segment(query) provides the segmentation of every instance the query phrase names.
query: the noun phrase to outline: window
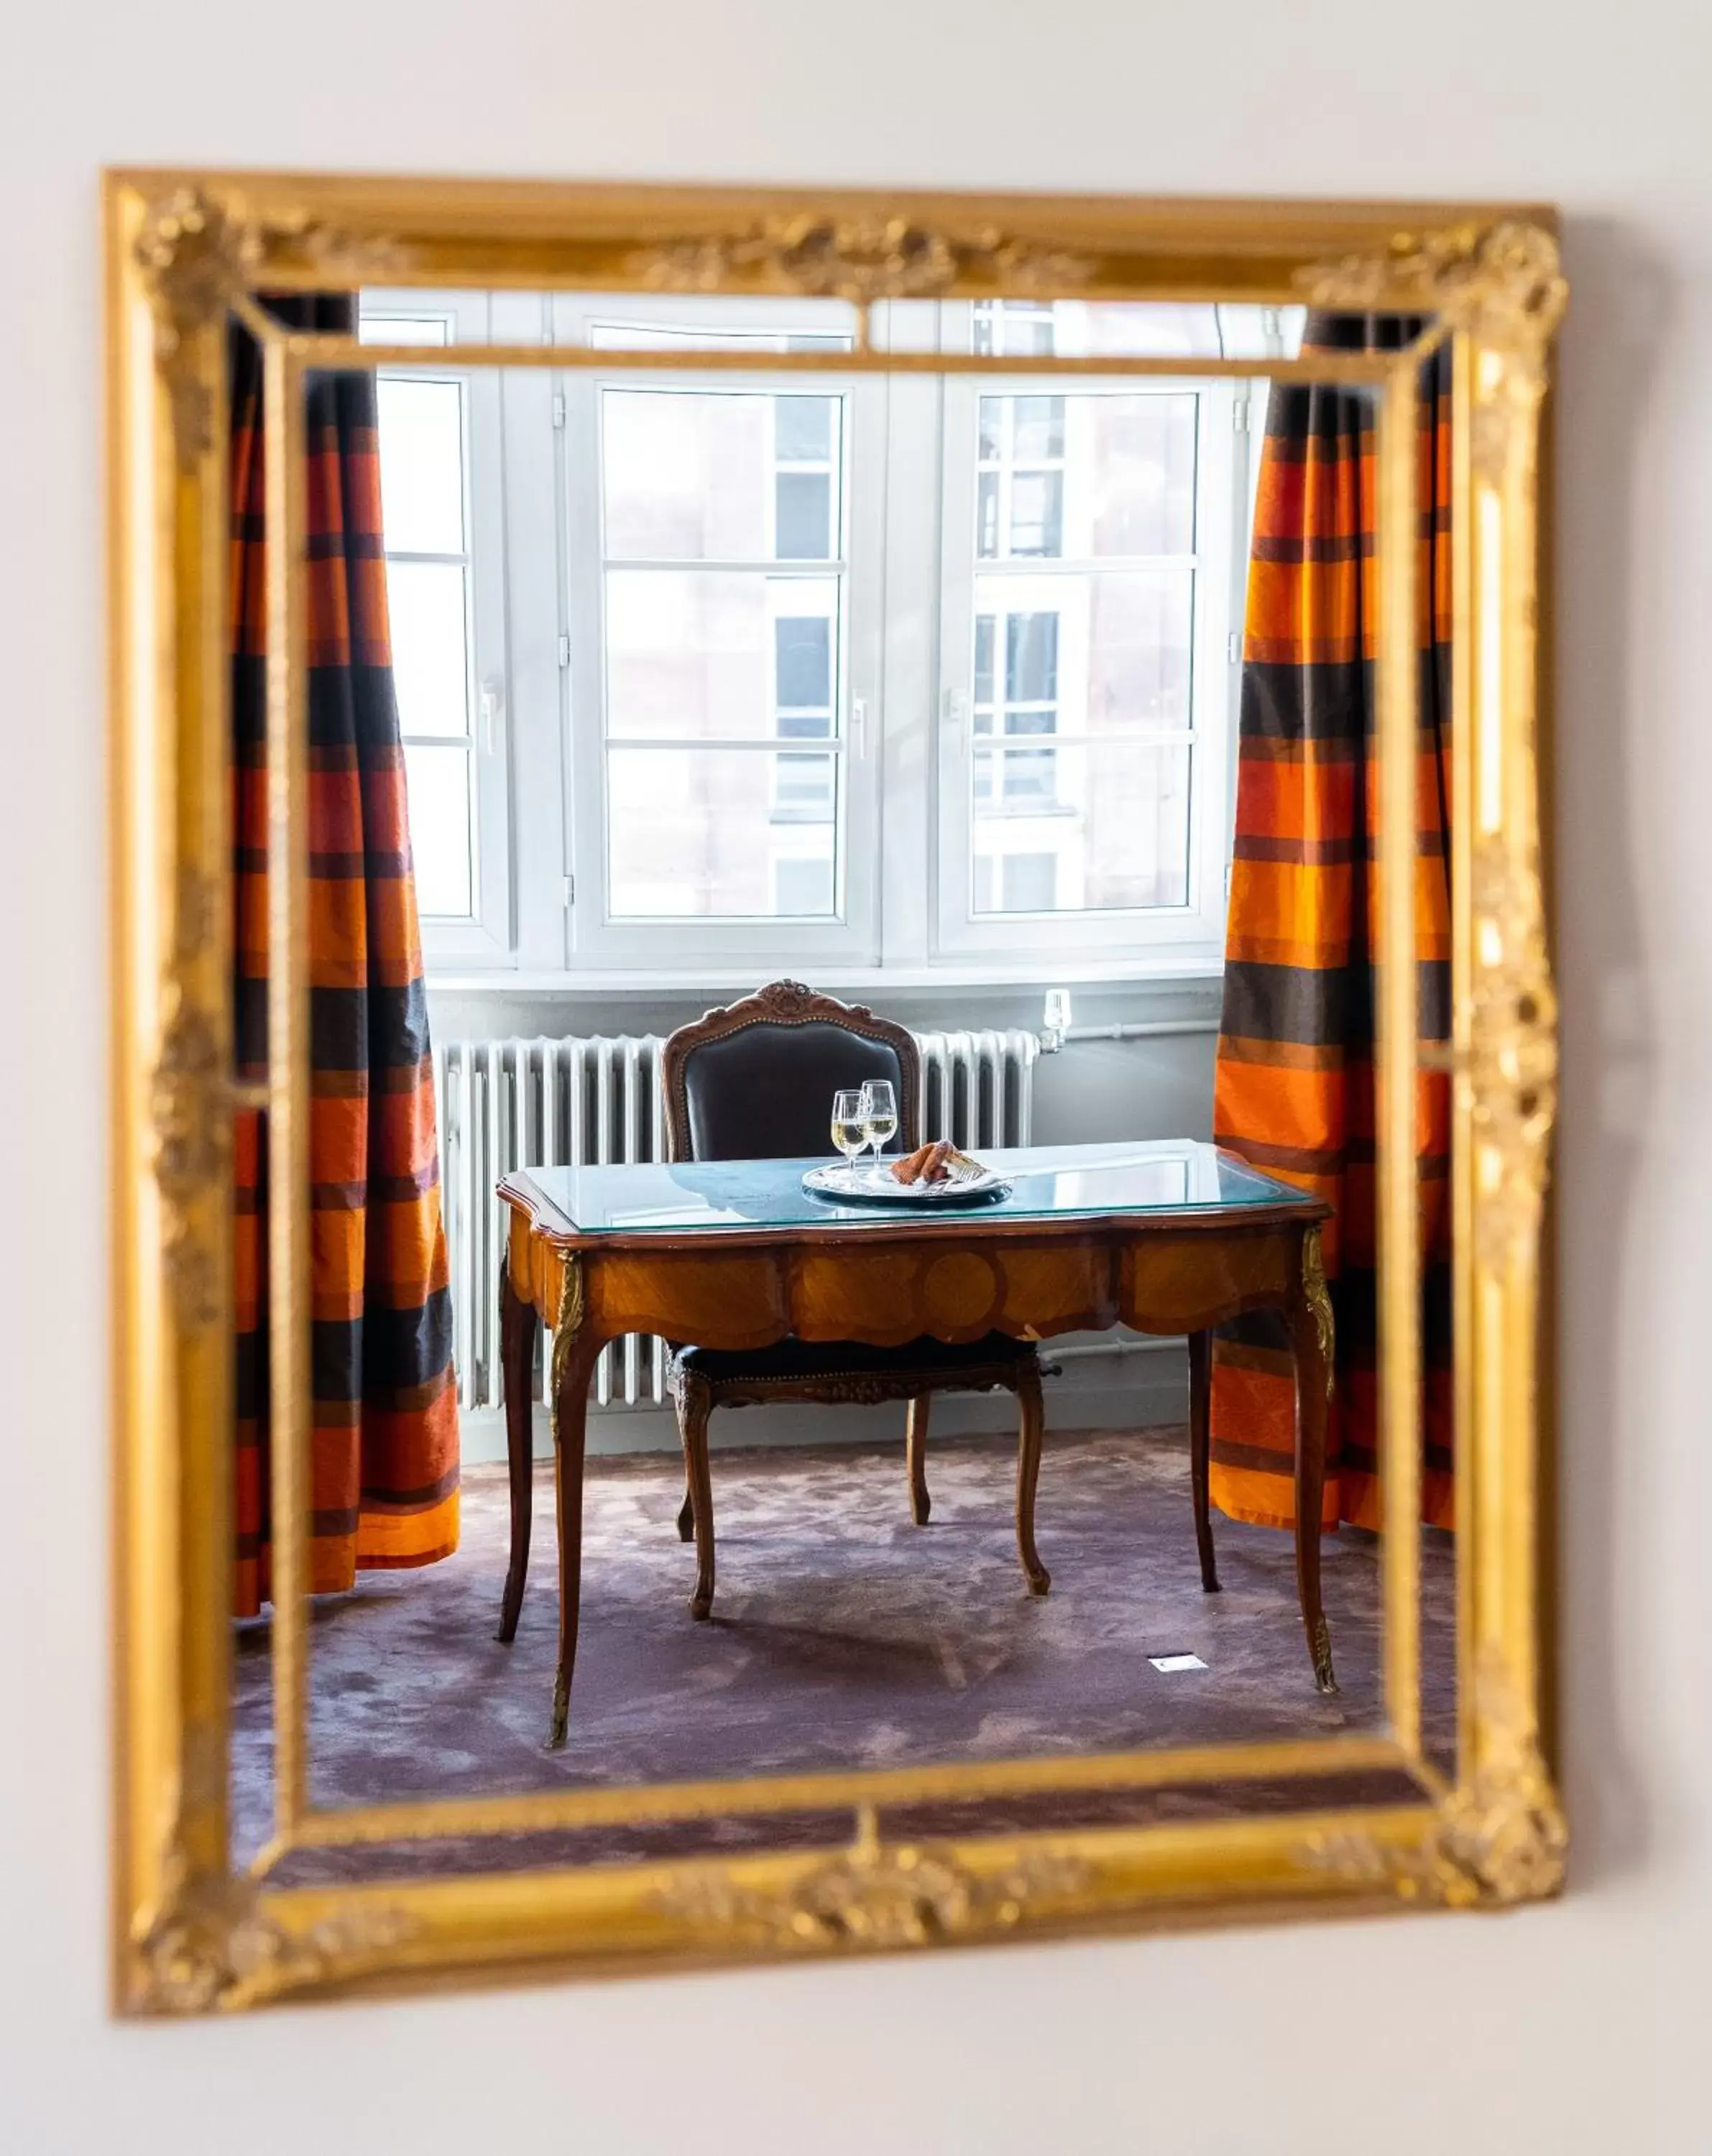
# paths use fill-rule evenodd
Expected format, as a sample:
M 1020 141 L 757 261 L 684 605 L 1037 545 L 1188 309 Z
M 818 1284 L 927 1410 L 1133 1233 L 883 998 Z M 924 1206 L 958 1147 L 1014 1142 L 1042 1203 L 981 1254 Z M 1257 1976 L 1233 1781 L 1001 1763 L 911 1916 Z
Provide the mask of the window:
M 1062 302 L 902 303 L 877 311 L 876 338 L 942 353 L 943 373 L 870 375 L 841 369 L 855 326 L 844 303 L 676 295 L 493 295 L 494 336 L 584 347 L 585 362 L 553 374 L 388 364 L 380 383 L 388 566 L 425 942 L 439 975 L 473 964 L 727 982 L 782 963 L 830 973 L 944 967 L 994 976 L 1052 968 L 1216 972 L 1221 963 L 1231 757 L 1250 471 L 1244 388 L 1196 373 L 1200 357 L 1279 350 L 1277 321 L 1261 311 Z M 481 341 L 481 295 L 366 295 L 364 336 L 426 346 Z M 1170 377 L 1089 372 L 1061 382 L 958 368 L 959 354 L 1000 362 L 1052 352 L 1181 359 Z M 815 372 L 766 371 L 769 352 L 825 354 Z M 735 349 L 755 356 L 754 372 L 696 361 Z M 671 354 L 669 369 L 626 367 L 637 352 Z
M 988 377 L 949 380 L 944 403 L 938 948 L 972 954 L 1078 949 L 1173 951 L 1216 969 L 1221 938 L 1233 675 L 1229 639 L 1239 565 L 1231 543 L 1236 393 L 1221 383 L 1081 377 L 1062 390 Z M 1134 350 L 1137 331 L 1113 316 L 1164 314 L 1167 352 L 1217 337 L 1215 309 L 1125 310 L 994 303 L 969 309 L 969 345 L 979 354 Z
M 568 521 L 574 535 L 567 557 L 572 829 L 578 863 L 570 943 L 578 962 L 633 966 L 670 948 L 675 963 L 769 963 L 787 951 L 838 963 L 871 963 L 879 955 L 872 878 L 873 777 L 852 721 L 872 698 L 871 667 L 851 633 L 859 592 L 871 613 L 879 553 L 879 487 L 865 506 L 855 469 L 863 411 L 871 438 L 884 401 L 881 384 L 833 376 L 717 375 L 677 368 L 667 375 L 579 371 L 565 397 Z M 775 310 L 720 302 L 698 334 L 694 303 L 626 301 L 623 316 L 568 300 L 557 310 L 560 334 L 594 346 L 847 350 L 850 315 L 841 305 L 803 310 L 785 333 L 763 326 Z
M 496 738 L 502 615 L 495 506 L 500 483 L 496 386 L 491 375 L 390 365 L 377 373 L 383 536 L 394 683 L 403 738 L 419 910 L 429 959 L 482 958 L 502 952 L 508 940 L 506 785 Z M 364 343 L 430 349 L 487 338 L 485 301 L 464 295 L 364 295 L 358 331 Z M 476 526 L 489 526 L 478 578 Z
M 606 911 L 610 920 L 776 916 L 780 890 L 814 896 L 809 918 L 833 914 L 838 876 L 836 662 L 846 608 L 841 490 L 844 400 L 829 396 L 599 388 L 602 492 L 601 613 L 606 815 Z M 787 859 L 816 873 L 781 881 L 774 870 Z M 820 742 L 817 750 L 779 751 L 780 740 Z

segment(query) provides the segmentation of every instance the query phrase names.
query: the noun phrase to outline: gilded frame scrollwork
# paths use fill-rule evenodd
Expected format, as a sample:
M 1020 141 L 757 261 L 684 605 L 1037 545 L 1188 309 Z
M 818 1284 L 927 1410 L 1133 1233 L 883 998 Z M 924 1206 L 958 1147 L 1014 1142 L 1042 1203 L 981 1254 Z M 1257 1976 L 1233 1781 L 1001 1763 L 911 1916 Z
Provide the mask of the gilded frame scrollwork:
M 1187 1922 L 1234 1910 L 1504 1906 L 1557 1891 L 1565 1835 L 1540 1727 L 1549 1614 L 1541 1609 L 1540 1238 L 1555 1104 L 1556 1031 L 1539 829 L 1540 431 L 1553 339 L 1566 299 L 1550 213 L 1516 206 L 1391 207 L 722 191 L 125 171 L 106 182 L 113 745 L 116 1449 L 114 1995 L 121 2011 L 173 2013 L 534 1964 L 597 1969 Z M 1386 1736 L 1139 1756 L 1117 1763 L 1144 1783 L 1391 1765 L 1412 1776 L 1416 1801 L 1170 1825 L 888 1844 L 877 1801 L 1096 1787 L 1118 1777 L 1098 1759 L 813 1778 L 812 1800 L 849 1807 L 850 1847 L 677 1863 L 282 1889 L 268 1875 L 283 1848 L 592 1821 L 618 1798 L 491 1799 L 475 1825 L 446 1805 L 318 1815 L 307 1802 L 297 1527 L 277 1537 L 279 1823 L 275 1847 L 237 1874 L 228 1837 L 230 1113 L 265 1101 L 285 1188 L 306 1099 L 300 967 L 275 968 L 267 1086 L 230 1076 L 224 339 L 234 312 L 261 334 L 276 425 L 270 429 L 270 828 L 286 859 L 302 817 L 301 582 L 289 416 L 303 367 L 374 356 L 275 328 L 257 293 L 386 283 L 807 293 L 875 300 L 1015 295 L 1298 303 L 1429 316 L 1424 337 L 1402 353 L 1324 356 L 1267 372 L 1366 384 L 1377 393 L 1383 530 L 1412 528 L 1416 367 L 1429 344 L 1449 343 L 1455 406 L 1452 1037 L 1454 1294 L 1458 1484 L 1459 1765 L 1449 1783 L 1420 1756 L 1416 1537 L 1385 1541 Z M 1420 1467 L 1412 1078 L 1419 1063 L 1411 965 L 1380 965 L 1381 1430 L 1387 1504 L 1411 1519 Z M 1381 951 L 1412 952 L 1414 548 L 1380 547 Z M 301 1363 L 288 1353 L 275 1364 L 275 1517 L 298 1518 Z M 291 1321 L 305 1260 L 301 1218 L 276 1207 L 272 1265 Z M 679 1812 L 803 1796 L 793 1784 L 680 1789 Z M 301 948 L 301 879 L 270 879 L 274 949 Z M 557 1353 L 573 1351 L 581 1284 L 564 1269 Z M 865 338 L 839 365 L 925 366 L 927 357 L 871 352 Z M 1317 1323 L 1330 1327 L 1316 1248 L 1308 1284 Z

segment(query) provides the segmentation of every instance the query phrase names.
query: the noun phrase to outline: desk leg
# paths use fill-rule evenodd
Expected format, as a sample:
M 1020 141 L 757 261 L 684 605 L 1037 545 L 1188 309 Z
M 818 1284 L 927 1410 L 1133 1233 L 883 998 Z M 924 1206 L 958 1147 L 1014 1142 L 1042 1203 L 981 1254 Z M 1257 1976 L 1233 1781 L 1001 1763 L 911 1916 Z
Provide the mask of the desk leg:
M 686 1476 L 685 1510 L 689 1514 L 697 1550 L 697 1580 L 689 1607 L 693 1618 L 705 1620 L 710 1614 L 715 1585 L 715 1543 L 707 1429 L 713 1400 L 710 1383 L 692 1373 L 682 1378 L 676 1405 Z
M 578 1628 L 584 1460 L 588 1389 L 602 1342 L 590 1334 L 563 1323 L 555 1336 L 552 1368 L 556 1513 L 559 1591 L 559 1639 L 552 1721 L 548 1749 L 559 1749 L 566 1741 L 570 1687 L 574 1666 Z
M 524 1591 L 529 1558 L 532 1502 L 532 1405 L 530 1395 L 534 1347 L 539 1321 L 532 1305 L 517 1294 L 511 1283 L 507 1258 L 501 1258 L 500 1291 L 501 1354 L 505 1391 L 511 1524 L 510 1554 L 497 1639 L 508 1644 L 515 1636 Z
M 1296 1368 L 1295 1547 L 1299 1603 L 1319 1691 L 1329 1695 L 1339 1691 L 1333 1668 L 1329 1630 L 1321 1601 L 1320 1555 L 1328 1411 L 1333 1378 L 1333 1317 L 1320 1256 L 1318 1227 L 1304 1235 L 1297 1288 L 1288 1312 Z
M 1204 1593 L 1221 1592 L 1216 1566 L 1210 1511 L 1210 1419 L 1212 1333 L 1206 1328 L 1188 1335 L 1190 1384 L 1190 1433 L 1193 1514 Z
M 913 1521 L 917 1526 L 925 1526 L 930 1519 L 931 1501 L 926 1476 L 926 1452 L 932 1396 L 924 1391 L 907 1401 L 906 1414 L 906 1463 Z
M 1015 1530 L 1019 1554 L 1030 1593 L 1039 1597 L 1048 1594 L 1051 1575 L 1041 1559 L 1035 1543 L 1034 1520 L 1036 1487 L 1043 1441 L 1044 1412 L 1041 1381 L 1038 1365 L 1031 1364 L 1020 1372 L 1016 1387 L 1020 1411 L 1020 1435 L 1017 1473 Z

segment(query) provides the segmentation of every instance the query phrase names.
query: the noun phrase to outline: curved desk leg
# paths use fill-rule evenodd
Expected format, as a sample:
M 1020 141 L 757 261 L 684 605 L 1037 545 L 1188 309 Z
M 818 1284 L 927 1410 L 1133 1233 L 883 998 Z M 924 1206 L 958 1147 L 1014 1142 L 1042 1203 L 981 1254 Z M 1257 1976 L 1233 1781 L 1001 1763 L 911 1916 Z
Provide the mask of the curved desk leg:
M 1216 1572 L 1210 1512 L 1210 1418 L 1212 1333 L 1205 1328 L 1188 1335 L 1190 1382 L 1190 1435 L 1193 1513 L 1203 1589 L 1207 1594 L 1221 1591 Z
M 510 1281 L 508 1257 L 501 1257 L 500 1287 L 501 1354 L 505 1394 L 511 1525 L 510 1553 L 496 1639 L 508 1644 L 515 1636 L 525 1587 L 529 1558 L 532 1500 L 532 1404 L 531 1399 L 533 1355 L 539 1320 L 532 1305 L 517 1294 Z
M 715 1540 L 707 1430 L 712 1404 L 712 1389 L 706 1379 L 691 1374 L 683 1378 L 676 1404 L 681 1439 L 685 1457 L 686 1481 L 686 1510 L 689 1512 L 697 1549 L 697 1580 L 689 1606 L 693 1618 L 704 1620 L 710 1614 L 715 1584 Z
M 552 1399 L 554 1445 L 555 1495 L 559 1589 L 559 1637 L 549 1749 L 561 1748 L 566 1741 L 569 1693 L 575 1660 L 579 1611 L 584 1459 L 588 1389 L 602 1341 L 578 1327 L 579 1309 L 566 1321 L 563 1305 L 561 1325 L 555 1334 L 552 1362 Z M 568 1267 L 577 1264 L 574 1255 L 567 1260 Z
M 1298 1597 L 1319 1691 L 1330 1695 L 1339 1691 L 1333 1668 L 1329 1629 L 1321 1602 L 1320 1556 L 1328 1412 L 1333 1379 L 1334 1335 L 1332 1311 L 1321 1260 L 1319 1227 L 1304 1232 L 1297 1287 L 1288 1313 L 1296 1364 L 1295 1543 Z
M 932 1395 L 923 1391 L 909 1400 L 907 1406 L 906 1437 L 906 1462 L 913 1520 L 917 1526 L 925 1526 L 930 1518 L 931 1502 L 926 1478 L 926 1450 Z
M 1039 1557 L 1034 1534 L 1035 1498 L 1043 1441 L 1044 1411 L 1041 1373 L 1036 1363 L 1019 1373 L 1016 1388 L 1020 1409 L 1020 1432 L 1016 1492 L 1016 1535 L 1019 1554 L 1031 1594 L 1044 1596 L 1050 1589 L 1051 1575 Z

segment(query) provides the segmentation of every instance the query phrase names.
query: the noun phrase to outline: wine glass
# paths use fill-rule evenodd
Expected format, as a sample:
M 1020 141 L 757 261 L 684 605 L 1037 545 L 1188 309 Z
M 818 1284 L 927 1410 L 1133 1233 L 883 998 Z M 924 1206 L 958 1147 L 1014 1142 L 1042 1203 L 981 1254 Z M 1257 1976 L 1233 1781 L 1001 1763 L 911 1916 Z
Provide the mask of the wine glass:
M 855 1160 L 868 1143 L 865 1119 L 862 1089 L 853 1088 L 837 1091 L 833 1098 L 830 1129 L 832 1142 L 846 1160 L 846 1182 L 853 1183 L 855 1180 Z
M 894 1088 L 890 1081 L 869 1081 L 861 1088 L 861 1127 L 865 1140 L 874 1147 L 876 1173 L 879 1169 L 881 1152 L 897 1130 L 898 1113 Z

